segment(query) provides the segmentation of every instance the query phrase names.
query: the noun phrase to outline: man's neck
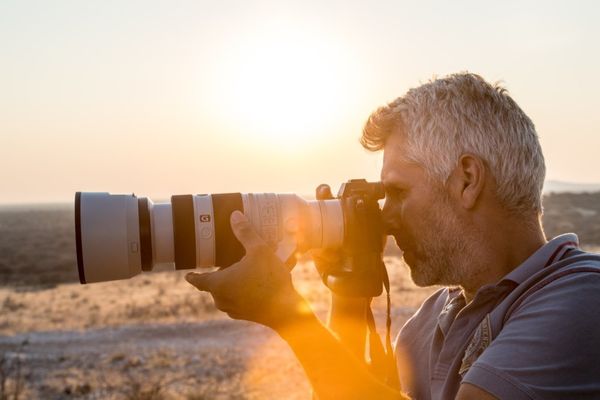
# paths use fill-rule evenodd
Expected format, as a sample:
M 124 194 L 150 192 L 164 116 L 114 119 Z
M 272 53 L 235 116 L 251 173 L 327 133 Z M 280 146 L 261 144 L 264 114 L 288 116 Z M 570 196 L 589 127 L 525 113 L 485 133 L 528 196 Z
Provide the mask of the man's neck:
M 536 218 L 535 220 L 527 221 L 522 220 L 508 221 L 485 230 L 483 241 L 485 245 L 479 258 L 474 264 L 472 272 L 461 285 L 467 304 L 473 299 L 476 293 L 481 287 L 498 282 L 505 276 L 520 265 L 547 242 L 540 221 Z

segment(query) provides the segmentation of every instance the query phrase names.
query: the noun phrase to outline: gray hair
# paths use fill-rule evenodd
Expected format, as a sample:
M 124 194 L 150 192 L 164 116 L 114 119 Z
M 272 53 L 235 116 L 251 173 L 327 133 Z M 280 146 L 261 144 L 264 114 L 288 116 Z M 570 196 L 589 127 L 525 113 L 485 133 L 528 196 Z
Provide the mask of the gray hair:
M 481 157 L 485 162 L 496 182 L 498 200 L 510 211 L 522 214 L 533 212 L 542 213 L 541 195 L 545 174 L 544 158 L 533 122 L 499 84 L 491 85 L 478 75 L 467 73 L 459 73 L 431 81 L 409 91 L 403 96 L 372 113 L 364 127 L 360 143 L 370 151 L 382 150 L 389 135 L 398 129 L 406 135 L 407 141 L 406 159 L 423 167 L 434 181 L 445 184 L 451 172 L 456 166 L 461 155 L 468 153 Z

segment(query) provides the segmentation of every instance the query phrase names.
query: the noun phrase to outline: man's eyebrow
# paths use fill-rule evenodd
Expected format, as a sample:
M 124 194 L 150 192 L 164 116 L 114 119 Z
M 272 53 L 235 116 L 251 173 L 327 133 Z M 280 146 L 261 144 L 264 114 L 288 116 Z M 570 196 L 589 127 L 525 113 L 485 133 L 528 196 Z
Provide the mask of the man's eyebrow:
M 407 190 L 408 188 L 409 187 L 405 184 L 401 182 L 395 181 L 389 181 L 389 180 L 383 182 L 384 188 L 386 191 L 391 190 Z
M 383 189 L 384 189 L 386 193 L 391 193 L 406 192 L 409 188 L 397 182 L 392 182 L 387 184 L 383 184 Z

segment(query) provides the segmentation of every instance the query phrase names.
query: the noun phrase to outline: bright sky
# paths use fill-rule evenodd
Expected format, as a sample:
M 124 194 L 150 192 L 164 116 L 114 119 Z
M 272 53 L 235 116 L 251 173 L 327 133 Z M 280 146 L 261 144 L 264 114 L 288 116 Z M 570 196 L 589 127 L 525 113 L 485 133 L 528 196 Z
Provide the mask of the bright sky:
M 0 203 L 71 201 L 76 190 L 135 194 L 166 198 L 171 194 L 243 191 L 311 193 L 323 181 L 336 187 L 349 178 L 378 179 L 382 155 L 366 153 L 357 142 L 363 124 L 372 110 L 434 76 L 465 70 L 479 73 L 490 81 L 503 80 L 514 98 L 535 122 L 546 156 L 549 179 L 583 182 L 600 182 L 600 94 L 600 3 L 593 1 L 507 1 L 499 2 L 461 1 L 430 3 L 411 1 L 196 1 L 45 1 L 3 0 L 0 4 Z

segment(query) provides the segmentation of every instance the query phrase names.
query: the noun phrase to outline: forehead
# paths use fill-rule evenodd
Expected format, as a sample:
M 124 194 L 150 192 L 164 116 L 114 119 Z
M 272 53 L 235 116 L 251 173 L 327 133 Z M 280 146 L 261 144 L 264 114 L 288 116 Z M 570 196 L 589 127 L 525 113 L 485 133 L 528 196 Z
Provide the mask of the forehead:
M 395 133 L 389 136 L 384 147 L 383 158 L 383 165 L 381 173 L 381 179 L 385 186 L 394 185 L 410 185 L 424 181 L 425 177 L 425 172 L 423 168 L 415 163 L 407 160 L 406 154 L 407 144 L 405 136 L 399 133 Z

